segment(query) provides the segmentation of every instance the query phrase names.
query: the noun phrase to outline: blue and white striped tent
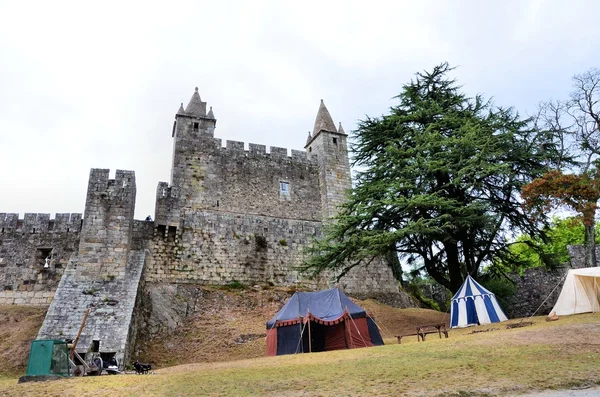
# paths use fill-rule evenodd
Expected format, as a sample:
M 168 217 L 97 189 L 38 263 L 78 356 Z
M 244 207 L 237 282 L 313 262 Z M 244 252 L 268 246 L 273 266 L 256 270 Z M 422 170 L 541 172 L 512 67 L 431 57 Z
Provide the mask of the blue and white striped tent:
M 451 328 L 461 327 L 465 327 L 473 325 L 494 323 L 508 320 L 498 303 L 494 294 L 480 285 L 469 274 L 459 290 L 452 299 L 450 324 Z

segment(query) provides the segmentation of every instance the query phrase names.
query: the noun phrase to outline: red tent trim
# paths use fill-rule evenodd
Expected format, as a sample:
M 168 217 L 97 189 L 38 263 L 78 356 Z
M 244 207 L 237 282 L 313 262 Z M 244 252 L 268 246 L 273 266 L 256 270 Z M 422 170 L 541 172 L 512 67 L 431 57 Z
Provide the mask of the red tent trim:
M 329 320 L 325 320 L 315 316 L 309 312 L 307 316 L 297 318 L 297 319 L 281 321 L 277 320 L 274 325 L 274 327 L 280 327 L 298 324 L 302 322 L 303 323 L 310 321 L 314 321 L 320 324 L 325 325 L 334 325 L 340 323 L 350 318 L 347 311 L 337 318 Z

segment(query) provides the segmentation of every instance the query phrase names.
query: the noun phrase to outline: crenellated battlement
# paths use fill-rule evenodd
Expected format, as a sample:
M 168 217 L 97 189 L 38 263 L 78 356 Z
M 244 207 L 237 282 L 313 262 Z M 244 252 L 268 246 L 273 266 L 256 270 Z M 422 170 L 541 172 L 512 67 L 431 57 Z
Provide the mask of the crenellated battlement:
M 49 213 L 25 213 L 21 220 L 18 213 L 0 213 L 0 233 L 8 233 L 12 232 L 25 233 L 47 233 L 45 232 L 60 233 L 71 232 L 76 233 L 81 230 L 82 218 L 82 213 L 56 213 L 52 220 Z
M 303 150 L 291 149 L 273 146 L 269 146 L 269 152 L 266 145 L 253 143 L 248 143 L 247 148 L 245 142 L 230 140 L 225 140 L 225 147 L 222 143 L 222 139 L 211 137 L 202 137 L 202 148 L 209 151 L 216 150 L 221 151 L 221 154 L 243 155 L 250 158 L 255 157 L 278 159 L 285 159 L 293 161 L 297 161 L 303 163 L 314 163 L 316 159 L 308 157 L 307 152 Z
M 155 214 L 154 219 L 156 224 L 161 225 L 177 226 L 179 223 L 179 212 L 178 199 L 180 195 L 180 189 L 176 186 L 171 186 L 166 182 L 159 182 L 157 188 L 156 193 Z
M 91 169 L 88 185 L 88 193 L 113 191 L 115 188 L 120 189 L 135 187 L 135 171 L 116 170 L 114 179 L 109 179 L 110 169 Z

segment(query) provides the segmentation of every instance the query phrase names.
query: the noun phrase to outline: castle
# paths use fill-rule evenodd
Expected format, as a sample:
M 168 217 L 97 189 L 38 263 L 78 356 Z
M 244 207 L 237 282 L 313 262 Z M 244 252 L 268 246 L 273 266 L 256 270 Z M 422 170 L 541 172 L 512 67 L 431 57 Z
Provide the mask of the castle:
M 196 89 L 187 107 L 179 106 L 173 126 L 173 158 L 170 182 L 158 182 L 154 220 L 133 220 L 137 185 L 134 172 L 117 170 L 114 179 L 110 179 L 108 169 L 91 169 L 84 214 L 58 214 L 51 220 L 49 214 L 26 214 L 22 220 L 15 214 L 0 213 L 0 305 L 50 305 L 38 338 L 74 339 L 87 307 L 91 310 L 77 349 L 83 353 L 93 351 L 107 358 L 115 356 L 121 364 L 129 360 L 141 315 L 139 308 L 153 286 L 163 284 L 201 284 L 224 285 L 236 281 L 246 284 L 266 284 L 282 286 L 300 286 L 313 289 L 333 286 L 335 274 L 324 274 L 315 279 L 310 279 L 296 270 L 306 256 L 304 250 L 311 240 L 320 237 L 323 224 L 343 201 L 351 182 L 346 135 L 341 126 L 336 127 L 325 105 L 321 102 L 312 133 L 308 137 L 304 151 L 273 147 L 250 143 L 247 150 L 243 142 L 227 141 L 225 147 L 214 135 L 217 120 Z M 355 268 L 340 280 L 340 284 L 349 294 L 398 293 L 398 287 L 386 263 L 375 261 L 365 268 Z

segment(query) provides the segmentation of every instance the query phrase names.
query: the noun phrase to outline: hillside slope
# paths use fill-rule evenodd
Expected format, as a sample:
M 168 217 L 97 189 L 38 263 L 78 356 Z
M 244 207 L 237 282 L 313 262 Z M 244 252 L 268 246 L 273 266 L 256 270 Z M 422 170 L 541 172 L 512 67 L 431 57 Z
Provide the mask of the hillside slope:
M 600 320 L 598 312 L 579 315 L 561 317 L 559 321 L 546 322 L 543 317 L 530 318 L 519 327 L 507 327 L 520 321 L 451 330 L 448 339 L 429 338 L 425 343 L 409 338 L 406 343 L 397 344 L 391 339 L 387 345 L 373 348 L 343 350 L 319 353 L 263 357 L 225 362 L 210 362 L 180 365 L 157 370 L 146 376 L 129 375 L 74 378 L 52 382 L 34 382 L 18 384 L 16 378 L 0 379 L 0 396 L 96 396 L 100 395 L 121 396 L 282 396 L 393 396 L 474 397 L 519 396 L 535 390 L 561 389 L 559 396 L 574 395 L 572 389 L 587 389 L 591 391 L 588 395 L 596 395 L 600 384 L 600 365 L 598 367 Z
M 137 351 L 131 359 L 152 363 L 158 368 L 189 363 L 221 362 L 265 356 L 265 324 L 283 305 L 294 291 L 286 289 L 255 289 L 229 290 L 221 288 L 202 287 L 193 289 L 196 293 L 193 297 L 180 288 L 173 294 L 179 305 L 166 309 L 162 306 L 155 309 L 177 320 L 169 327 L 164 327 L 158 332 L 147 332 L 143 326 L 139 332 Z M 42 324 L 47 308 L 34 307 L 0 306 L 0 376 L 24 375 L 26 368 L 30 345 Z M 397 309 L 379 303 L 373 300 L 355 301 L 372 313 L 380 328 L 383 338 L 390 338 L 399 333 L 412 332 L 414 325 L 447 320 L 447 314 L 425 309 Z M 177 317 L 168 310 L 181 310 L 181 316 Z
M 46 308 L 23 306 L 0 306 L 0 375 L 23 375 L 26 370 L 27 363 L 31 341 L 34 340 L 43 322 L 46 312 Z
M 176 293 L 189 315 L 184 319 L 179 319 L 179 324 L 154 335 L 141 331 L 138 336 L 138 349 L 136 357 L 139 361 L 153 363 L 157 368 L 188 363 L 219 362 L 260 357 L 265 355 L 265 324 L 283 305 L 294 292 L 286 289 L 247 289 L 235 291 L 206 287 L 202 287 L 200 293 L 193 298 L 193 304 L 188 304 L 192 299 L 180 290 Z M 379 303 L 373 300 L 355 301 L 374 315 L 384 338 L 390 338 L 399 333 L 414 332 L 414 325 L 447 321 L 447 314 L 425 309 L 397 309 Z

